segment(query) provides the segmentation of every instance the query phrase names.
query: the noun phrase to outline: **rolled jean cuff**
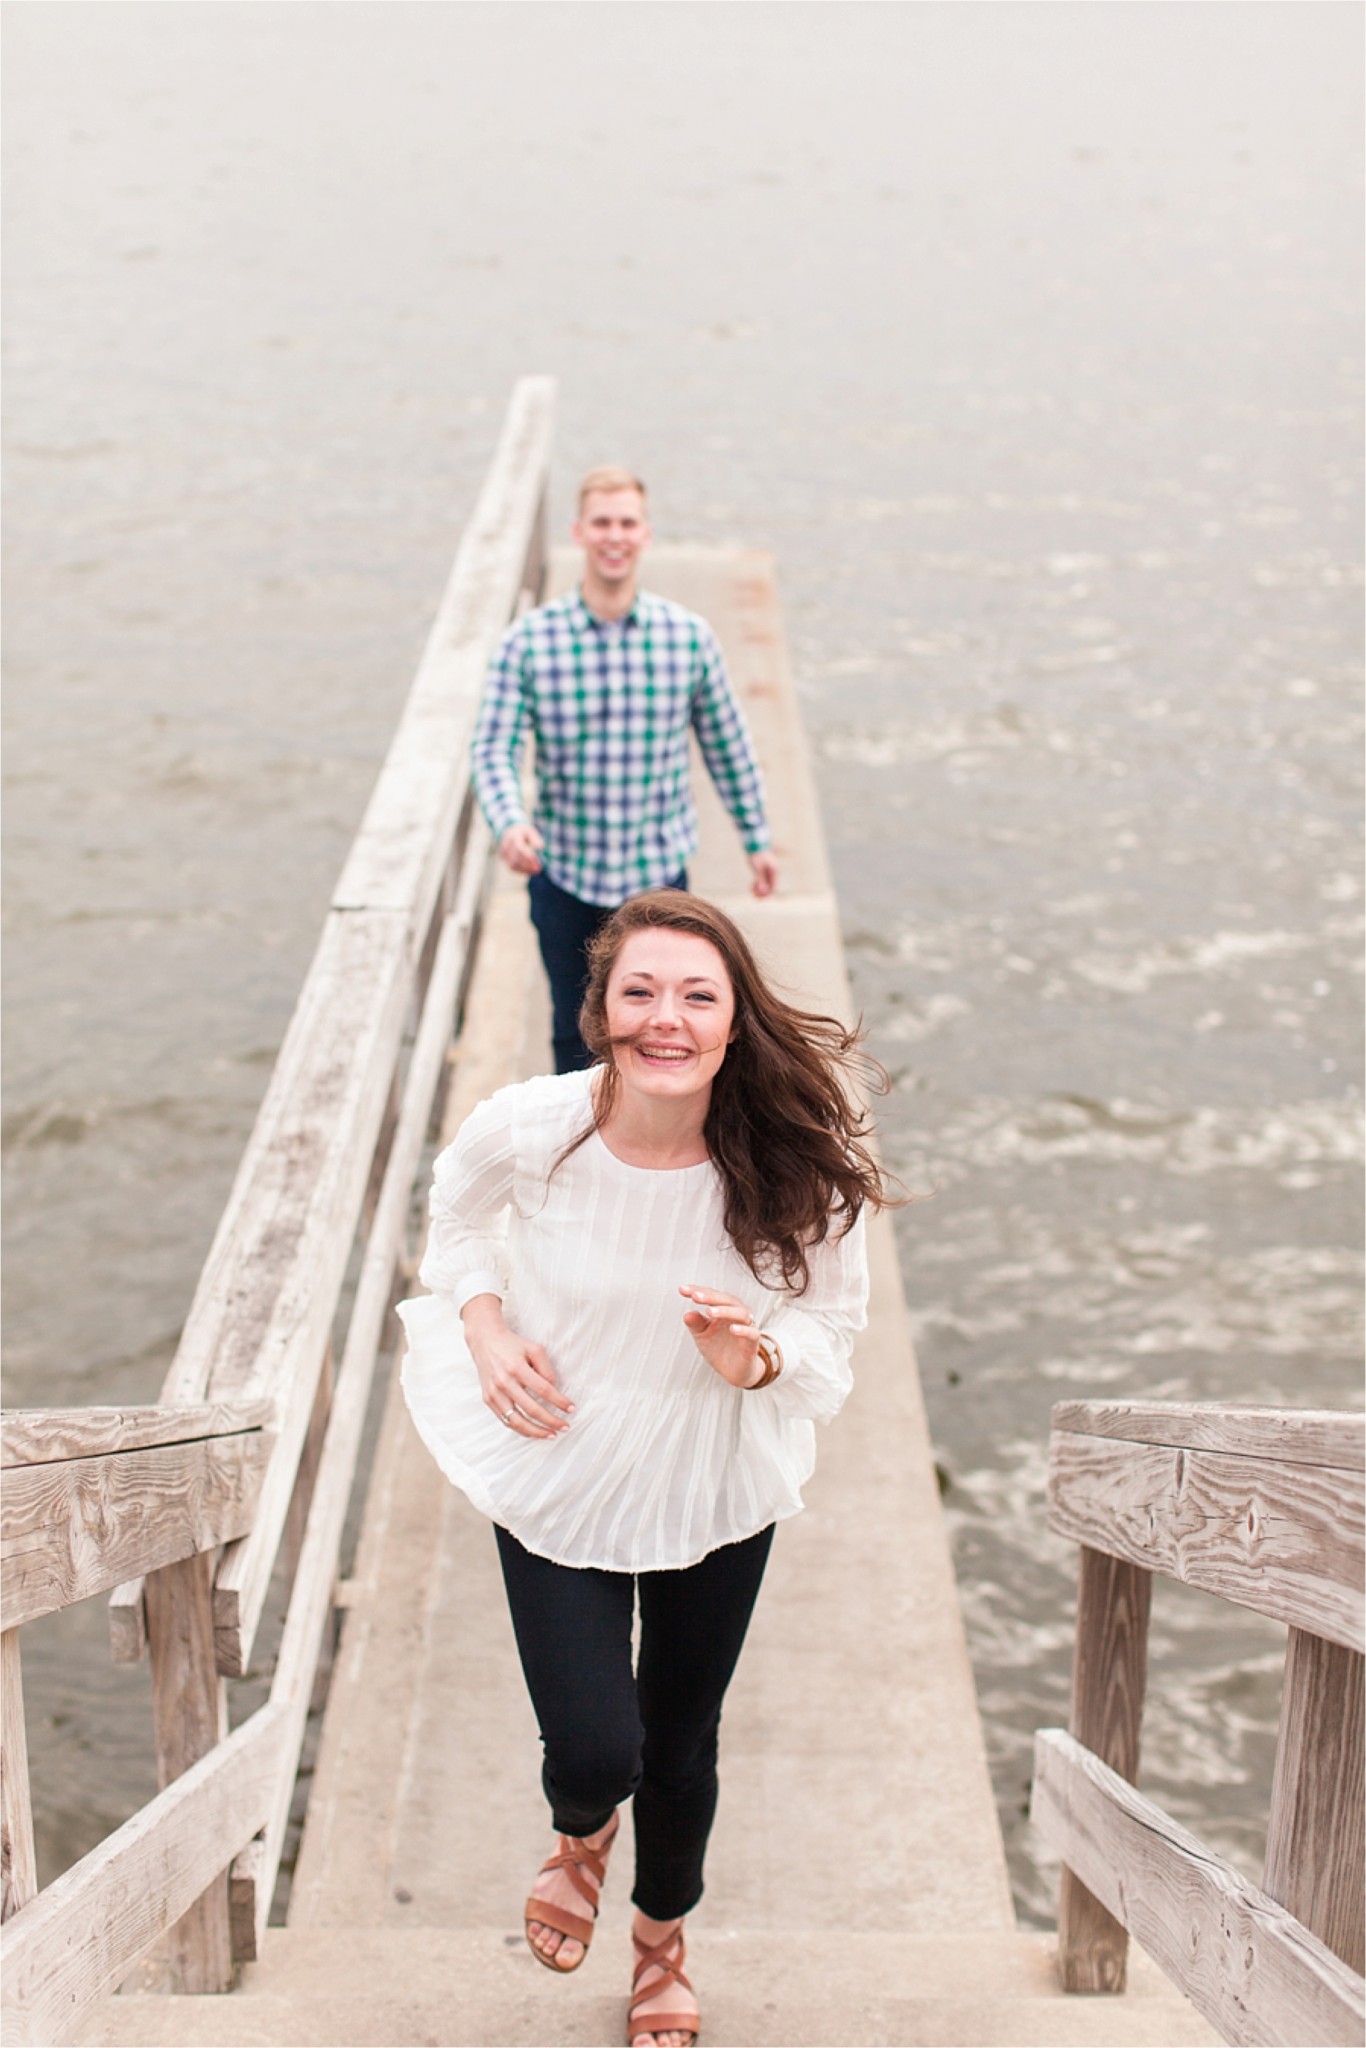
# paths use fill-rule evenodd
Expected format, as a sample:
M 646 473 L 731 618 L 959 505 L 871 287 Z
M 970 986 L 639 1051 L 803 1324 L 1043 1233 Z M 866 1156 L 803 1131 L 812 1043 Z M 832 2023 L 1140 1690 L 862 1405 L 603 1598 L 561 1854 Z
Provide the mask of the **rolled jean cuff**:
M 681 1919 L 694 1909 L 703 1895 L 704 1886 L 699 1883 L 687 1893 L 669 1894 L 663 1891 L 654 1891 L 638 1880 L 632 1895 L 632 1905 L 649 1919 L 664 1922 Z
M 580 1840 L 598 1833 L 609 1825 L 613 1815 L 617 1811 L 616 1807 L 609 1807 L 601 1818 L 589 1820 L 585 1825 L 581 1815 L 566 1815 L 555 1808 L 552 1801 L 552 1825 L 556 1832 Z

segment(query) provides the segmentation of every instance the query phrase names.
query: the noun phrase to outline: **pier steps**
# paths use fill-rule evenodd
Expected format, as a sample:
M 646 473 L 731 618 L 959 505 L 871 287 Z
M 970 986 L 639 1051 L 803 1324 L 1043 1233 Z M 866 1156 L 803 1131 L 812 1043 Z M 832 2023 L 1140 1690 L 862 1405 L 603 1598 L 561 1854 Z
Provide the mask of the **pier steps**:
M 783 1524 L 724 1718 L 721 1801 L 702 1902 L 689 1921 L 689 1962 L 704 2009 L 704 2045 L 1039 2044 L 1176 2048 L 1218 2037 L 1139 1955 L 1125 1997 L 1063 1997 L 1044 1938 L 1018 1932 L 889 1215 L 869 1228 L 872 1293 L 849 1405 L 821 1440 L 805 1513 Z M 89 2048 L 277 2044 L 613 2044 L 625 2039 L 630 1873 L 625 1841 L 608 1876 L 596 1945 L 582 1972 L 558 1983 L 528 1954 L 519 1919 L 529 1880 L 553 1843 L 538 1785 L 540 1758 L 488 1525 L 443 1479 L 409 1424 L 395 1381 L 389 1386 L 288 1908 L 230 1997 L 122 1996 L 106 2001 L 81 2036 Z M 652 553 L 650 586 L 701 611 L 715 623 L 766 765 L 782 890 L 756 905 L 736 838 L 699 776 L 703 843 L 692 881 L 744 922 L 765 966 L 805 1004 L 851 1014 L 839 919 L 783 640 L 771 560 L 750 550 L 669 549 Z M 447 1105 L 447 1131 L 497 1086 L 545 1067 L 549 1017 L 521 886 L 499 873 Z
M 567 2048 L 617 2048 L 624 2039 L 627 1925 L 624 1909 L 605 1925 L 583 1970 L 561 1984 L 534 1962 L 519 1931 L 510 1928 L 270 1930 L 261 1962 L 246 1966 L 242 1988 L 229 1998 L 123 1997 L 105 2008 L 98 2039 L 112 2048 L 368 2048 L 509 2048 L 553 2042 Z M 704 2003 L 704 2048 L 816 2048 L 816 2044 L 887 2044 L 887 2048 L 969 2047 L 1174 2048 L 1218 2038 L 1142 1957 L 1133 1957 L 1129 1990 L 1122 1999 L 1067 1999 L 1059 1992 L 1046 1937 L 945 1938 L 768 1929 L 699 1934 L 689 1952 Z

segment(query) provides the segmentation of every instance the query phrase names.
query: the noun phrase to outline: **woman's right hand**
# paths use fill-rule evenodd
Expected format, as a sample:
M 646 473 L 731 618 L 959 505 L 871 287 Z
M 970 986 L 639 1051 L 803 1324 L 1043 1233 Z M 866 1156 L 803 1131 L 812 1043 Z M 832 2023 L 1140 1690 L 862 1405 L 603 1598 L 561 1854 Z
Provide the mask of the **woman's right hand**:
M 551 1438 L 567 1428 L 575 1405 L 558 1389 L 546 1350 L 509 1329 L 496 1294 L 474 1296 L 461 1311 L 466 1339 L 480 1379 L 485 1406 L 510 1430 L 529 1439 Z

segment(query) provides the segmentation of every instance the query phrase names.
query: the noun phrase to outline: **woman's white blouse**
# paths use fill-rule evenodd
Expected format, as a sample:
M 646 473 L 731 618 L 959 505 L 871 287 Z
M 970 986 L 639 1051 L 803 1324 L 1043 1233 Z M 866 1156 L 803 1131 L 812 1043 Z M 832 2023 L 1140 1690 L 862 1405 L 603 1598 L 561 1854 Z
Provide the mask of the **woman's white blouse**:
M 566 1565 L 632 1572 L 679 1568 L 801 1510 L 801 1488 L 814 1467 L 814 1421 L 833 1418 L 848 1394 L 853 1335 L 866 1323 L 867 1267 L 863 1225 L 814 1249 L 809 1289 L 799 1298 L 759 1283 L 725 1237 L 720 1178 L 710 1163 L 673 1170 L 647 1170 L 618 1161 L 596 1132 L 550 1176 L 556 1157 L 591 1121 L 588 1074 L 533 1079 L 501 1090 L 474 1111 L 435 1164 L 429 1241 L 419 1277 L 432 1293 L 399 1305 L 408 1343 L 401 1381 L 415 1425 L 443 1471 L 479 1508 L 534 1553 Z M 559 1386 L 576 1404 L 569 1428 L 552 1439 L 524 1439 L 485 1407 L 458 1310 L 485 1291 L 500 1294 L 509 1327 L 547 1349 Z M 773 1384 L 754 1392 L 734 1388 L 704 1362 L 684 1324 L 683 1283 L 725 1290 L 746 1301 L 756 1324 L 781 1344 L 785 1368 Z

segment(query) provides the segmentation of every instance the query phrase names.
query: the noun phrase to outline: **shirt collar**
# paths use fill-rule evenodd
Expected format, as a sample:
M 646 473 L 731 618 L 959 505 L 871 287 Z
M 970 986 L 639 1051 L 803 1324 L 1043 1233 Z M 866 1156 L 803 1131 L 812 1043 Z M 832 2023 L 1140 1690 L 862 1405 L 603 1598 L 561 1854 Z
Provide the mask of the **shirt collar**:
M 638 588 L 631 608 L 618 620 L 605 621 L 598 617 L 587 604 L 582 591 L 582 586 L 576 584 L 573 594 L 573 602 L 577 622 L 583 627 L 589 627 L 601 631 L 610 626 L 626 627 L 640 624 L 648 601 L 645 593 Z

